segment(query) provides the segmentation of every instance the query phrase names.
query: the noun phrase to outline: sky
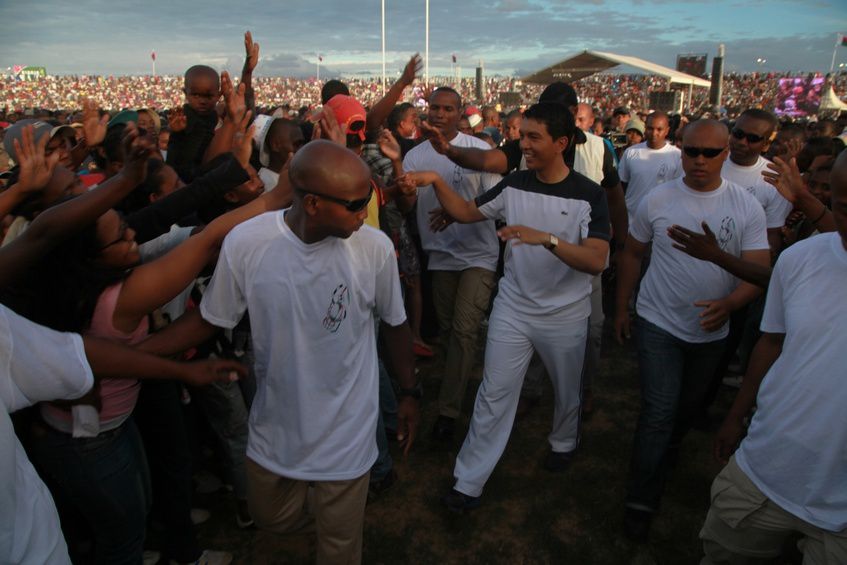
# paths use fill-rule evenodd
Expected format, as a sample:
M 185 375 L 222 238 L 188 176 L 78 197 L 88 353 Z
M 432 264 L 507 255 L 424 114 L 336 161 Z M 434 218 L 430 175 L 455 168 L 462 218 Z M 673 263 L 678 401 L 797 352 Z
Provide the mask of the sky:
M 49 74 L 151 74 L 151 50 L 157 51 L 157 74 L 180 74 L 192 64 L 207 64 L 219 70 L 239 71 L 244 57 L 243 32 L 250 29 L 262 49 L 257 75 L 306 77 L 316 75 L 319 54 L 323 56 L 320 77 L 382 74 L 380 0 L 192 0 L 129 2 L 117 0 L 0 0 L 0 72 L 14 65 L 45 66 Z M 725 71 L 828 70 L 839 32 L 847 34 L 847 0 L 470 0 L 430 0 L 429 75 L 451 74 L 451 55 L 456 54 L 462 74 L 470 77 L 480 60 L 487 75 L 523 76 L 585 49 L 631 55 L 673 68 L 678 53 L 709 53 L 709 69 L 719 43 L 726 44 Z M 385 0 L 386 67 L 389 78 L 395 77 L 414 52 L 425 53 L 425 0 Z M 836 65 L 847 62 L 847 47 L 838 47 Z

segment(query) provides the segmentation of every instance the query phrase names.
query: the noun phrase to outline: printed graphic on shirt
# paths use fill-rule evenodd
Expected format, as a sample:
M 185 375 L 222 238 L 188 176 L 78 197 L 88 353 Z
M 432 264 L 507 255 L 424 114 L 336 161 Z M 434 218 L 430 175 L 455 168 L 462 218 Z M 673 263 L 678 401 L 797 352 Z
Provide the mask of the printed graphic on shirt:
M 332 293 L 331 300 L 327 313 L 323 320 L 323 327 L 332 333 L 337 332 L 341 325 L 347 314 L 346 308 L 349 303 L 349 292 L 348 287 L 341 282 Z
M 721 222 L 720 229 L 717 237 L 719 245 L 722 250 L 726 251 L 727 247 L 733 239 L 736 228 L 734 219 L 729 216 L 725 216 Z

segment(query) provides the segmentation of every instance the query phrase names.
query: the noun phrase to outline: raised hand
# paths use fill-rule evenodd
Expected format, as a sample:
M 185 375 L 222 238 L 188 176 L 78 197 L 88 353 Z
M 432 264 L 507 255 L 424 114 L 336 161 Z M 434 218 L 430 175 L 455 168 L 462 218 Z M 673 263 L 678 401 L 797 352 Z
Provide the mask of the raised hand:
M 410 59 L 406 65 L 400 78 L 400 81 L 407 86 L 413 83 L 417 75 L 419 75 L 422 69 L 422 60 L 419 54 L 415 53 Z
M 342 131 L 334 115 L 334 111 L 328 106 L 324 106 L 316 118 L 312 138 L 312 140 L 319 139 L 325 139 L 346 147 L 346 133 Z
M 804 192 L 808 192 L 794 157 L 787 162 L 779 157 L 774 157 L 773 162 L 767 165 L 770 171 L 763 171 L 762 174 L 766 182 L 774 186 L 784 198 L 793 204 Z
M 244 36 L 245 54 L 245 61 L 243 71 L 243 73 L 252 73 L 258 64 L 260 47 L 258 43 L 254 43 L 251 32 L 247 31 Z
M 401 158 L 401 149 L 399 144 L 389 129 L 384 129 L 381 133 L 377 141 L 380 150 L 384 156 L 392 161 L 399 161 Z
M 421 122 L 421 129 L 423 134 L 430 142 L 434 150 L 438 153 L 443 155 L 446 154 L 449 148 L 449 142 L 440 130 L 432 126 L 426 122 Z
M 233 139 L 232 152 L 241 165 L 245 169 L 249 166 L 252 149 L 252 141 L 255 130 L 255 123 L 250 124 L 250 120 L 252 113 L 251 111 L 245 111 L 238 125 L 238 127 Z
M 185 130 L 187 126 L 187 119 L 182 107 L 178 107 L 170 110 L 168 117 L 168 124 L 169 130 L 173 133 L 177 133 Z
M 233 88 L 233 84 L 229 75 L 225 70 L 221 74 L 221 91 L 225 100 L 226 116 L 233 121 L 237 123 L 241 120 L 247 109 L 245 98 L 246 87 L 243 83 L 239 84 L 237 88 Z
M 49 139 L 49 135 L 43 135 L 38 143 L 34 143 L 34 129 L 31 124 L 23 128 L 20 140 L 15 139 L 13 144 L 20 169 L 19 177 L 17 183 L 17 189 L 23 192 L 35 192 L 44 188 L 50 180 L 54 169 L 60 157 L 59 152 L 53 152 L 49 157 L 45 157 L 45 149 Z
M 136 184 L 140 184 L 146 178 L 147 166 L 147 160 L 153 155 L 155 148 L 147 136 L 141 137 L 134 122 L 129 122 L 126 127 L 122 135 L 122 144 L 124 155 L 124 165 L 122 170 L 123 174 L 128 175 L 135 180 Z
M 93 147 L 99 145 L 104 140 L 110 115 L 106 114 L 101 117 L 96 101 L 85 99 L 82 104 L 83 110 L 82 122 L 83 126 L 83 134 L 87 147 Z
M 706 261 L 713 261 L 722 252 L 715 235 L 711 230 L 705 220 L 702 224 L 704 233 L 697 233 L 681 226 L 674 225 L 667 229 L 668 236 L 675 242 L 672 246 L 695 258 Z

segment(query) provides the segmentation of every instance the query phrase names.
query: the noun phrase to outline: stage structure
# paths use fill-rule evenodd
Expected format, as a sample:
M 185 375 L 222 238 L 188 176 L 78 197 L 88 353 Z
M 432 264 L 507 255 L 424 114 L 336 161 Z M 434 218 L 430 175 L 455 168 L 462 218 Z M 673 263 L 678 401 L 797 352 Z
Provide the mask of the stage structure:
M 712 86 L 710 81 L 641 59 L 634 57 L 605 52 L 586 50 L 581 52 L 523 78 L 525 82 L 541 84 L 549 84 L 557 81 L 572 82 L 600 72 L 608 70 L 621 65 L 629 66 L 650 74 L 661 76 L 668 81 L 668 90 L 673 85 L 679 85 L 688 86 L 688 93 L 687 102 L 690 106 L 694 87 L 708 88 Z

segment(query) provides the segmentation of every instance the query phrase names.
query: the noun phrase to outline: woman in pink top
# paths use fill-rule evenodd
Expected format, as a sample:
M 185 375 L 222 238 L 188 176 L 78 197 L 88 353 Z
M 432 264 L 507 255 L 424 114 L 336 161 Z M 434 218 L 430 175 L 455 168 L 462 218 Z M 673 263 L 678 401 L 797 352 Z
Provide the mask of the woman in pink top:
M 26 315 L 54 329 L 81 332 L 132 344 L 147 336 L 147 316 L 183 291 L 215 256 L 226 234 L 237 224 L 263 212 L 280 208 L 289 203 L 291 191 L 279 186 L 274 190 L 214 220 L 200 232 L 155 261 L 142 265 L 133 232 L 113 209 L 102 215 L 96 223 L 68 239 L 31 271 L 36 274 L 20 292 L 27 296 Z M 42 415 L 47 425 L 34 446 L 34 455 L 48 475 L 45 479 L 54 491 L 73 504 L 92 529 L 95 539 L 95 556 L 98 563 L 140 563 L 150 496 L 145 456 L 138 433 L 130 417 L 138 395 L 138 381 L 103 379 L 86 401 L 90 404 L 71 407 L 43 406 Z M 235 156 L 247 168 L 252 135 L 246 132 Z

